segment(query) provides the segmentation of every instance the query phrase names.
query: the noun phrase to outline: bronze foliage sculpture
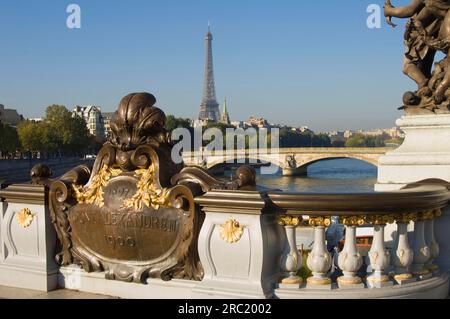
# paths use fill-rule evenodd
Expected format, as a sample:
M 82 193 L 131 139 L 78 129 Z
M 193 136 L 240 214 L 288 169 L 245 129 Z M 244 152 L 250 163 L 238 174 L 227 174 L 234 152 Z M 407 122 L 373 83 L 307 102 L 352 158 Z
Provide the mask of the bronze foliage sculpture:
M 79 166 L 58 179 L 53 180 L 50 186 L 50 208 L 52 221 L 57 232 L 60 246 L 55 260 L 62 265 L 80 264 L 86 272 L 104 271 L 107 279 L 145 283 L 148 278 L 202 280 L 203 270 L 198 257 L 197 244 L 199 232 L 204 218 L 203 214 L 194 202 L 194 198 L 212 189 L 234 189 L 255 185 L 255 171 L 249 167 L 241 167 L 237 173 L 237 179 L 231 182 L 220 181 L 200 167 L 185 167 L 172 161 L 171 154 L 173 145 L 168 132 L 164 129 L 166 117 L 164 112 L 154 106 L 156 98 L 148 93 L 135 93 L 124 97 L 111 121 L 112 137 L 101 149 L 92 168 Z
M 406 27 L 404 38 L 406 48 L 404 61 L 403 72 L 417 84 L 417 90 L 413 92 L 406 92 L 403 98 L 404 106 L 400 108 L 405 110 L 407 114 L 449 113 L 450 108 L 450 69 L 449 65 L 450 35 L 450 0 L 413 0 L 407 6 L 397 8 L 393 6 L 390 0 L 385 0 L 384 13 L 389 24 L 394 27 L 391 17 L 404 18 L 409 18 Z M 437 52 L 441 52 L 445 55 L 442 60 L 435 62 Z

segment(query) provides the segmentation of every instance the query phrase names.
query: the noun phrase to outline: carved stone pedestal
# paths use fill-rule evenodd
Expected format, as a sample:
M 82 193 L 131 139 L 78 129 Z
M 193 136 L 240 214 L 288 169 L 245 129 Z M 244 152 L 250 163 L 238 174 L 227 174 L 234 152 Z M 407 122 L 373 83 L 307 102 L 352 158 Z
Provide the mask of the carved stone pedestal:
M 200 259 L 204 269 L 204 278 L 193 290 L 193 298 L 262 298 L 271 297 L 274 283 L 278 282 L 278 263 L 273 261 L 278 260 L 283 247 L 285 233 L 273 214 L 265 215 L 264 210 L 265 204 L 264 195 L 256 191 L 218 191 L 209 192 L 203 196 L 196 198 L 196 202 L 202 206 L 206 216 L 200 233 L 198 246 Z M 277 278 L 272 277 L 277 273 Z M 298 283 L 294 286 L 299 287 Z
M 57 280 L 58 268 L 54 260 L 55 251 L 56 235 L 50 219 L 47 203 L 47 192 L 44 186 L 20 185 L 12 185 L 6 189 L 0 191 L 0 285 L 44 291 L 49 291 L 57 288 Z
M 438 180 L 445 182 L 450 182 L 450 114 L 438 114 L 434 115 L 420 115 L 410 116 L 406 115 L 397 120 L 397 126 L 405 132 L 405 139 L 402 145 L 394 151 L 389 152 L 379 160 L 378 173 L 378 181 L 375 187 L 375 191 L 389 191 L 398 190 L 409 184 L 431 179 Z M 436 240 L 440 245 L 440 254 L 435 263 L 441 267 L 444 271 L 450 271 L 450 235 L 448 231 L 450 227 L 450 214 L 449 207 L 443 211 L 443 215 L 435 227 L 436 236 Z M 395 229 L 387 229 L 387 237 L 392 237 L 391 234 Z
M 409 184 L 428 179 L 438 179 L 450 182 L 450 143 L 448 143 L 450 136 L 450 114 L 444 114 L 440 115 L 431 115 L 403 116 L 397 121 L 397 125 L 405 132 L 405 139 L 402 145 L 395 150 L 388 153 L 380 158 L 379 163 L 377 191 L 395 190 L 403 187 Z

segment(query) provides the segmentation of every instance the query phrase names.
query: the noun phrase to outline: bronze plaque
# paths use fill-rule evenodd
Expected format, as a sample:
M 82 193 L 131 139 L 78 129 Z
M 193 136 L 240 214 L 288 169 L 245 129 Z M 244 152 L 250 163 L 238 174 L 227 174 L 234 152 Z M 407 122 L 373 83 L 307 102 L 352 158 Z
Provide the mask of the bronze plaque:
M 148 263 L 155 262 L 171 254 L 177 245 L 180 229 L 180 211 L 173 208 L 161 208 L 157 210 L 145 207 L 141 213 L 130 209 L 122 208 L 124 200 L 131 198 L 136 193 L 136 179 L 128 176 L 121 176 L 111 180 L 104 190 L 105 206 L 101 208 L 94 205 L 80 204 L 74 207 L 69 215 L 69 219 L 72 229 L 72 239 L 91 253 L 102 259 L 130 261 L 140 263 L 144 262 Z
M 166 117 L 163 111 L 153 106 L 156 102 L 155 96 L 147 93 L 133 93 L 123 98 L 111 121 L 112 138 L 101 149 L 92 168 L 80 166 L 51 182 L 49 196 L 50 216 L 58 236 L 58 243 L 56 261 L 62 265 L 78 264 L 87 272 L 104 272 L 107 279 L 146 283 L 147 278 L 160 278 L 164 280 L 175 278 L 200 280 L 203 276 L 203 270 L 199 260 L 197 248 L 197 239 L 204 216 L 194 202 L 194 194 L 199 195 L 199 186 L 191 183 L 189 173 L 175 183 L 171 179 L 181 171 L 185 165 L 174 163 L 171 159 L 173 145 L 165 128 Z M 218 183 L 203 170 L 200 174 L 208 182 Z

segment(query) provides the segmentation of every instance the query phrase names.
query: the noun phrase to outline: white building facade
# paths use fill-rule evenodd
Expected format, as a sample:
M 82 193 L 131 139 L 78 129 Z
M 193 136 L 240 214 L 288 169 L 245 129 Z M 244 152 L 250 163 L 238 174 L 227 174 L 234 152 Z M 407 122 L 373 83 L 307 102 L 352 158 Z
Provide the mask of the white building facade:
M 75 107 L 72 113 L 81 117 L 85 120 L 88 130 L 90 134 L 99 137 L 105 137 L 105 129 L 104 120 L 101 111 L 101 107 L 89 105 L 85 107 L 79 106 Z

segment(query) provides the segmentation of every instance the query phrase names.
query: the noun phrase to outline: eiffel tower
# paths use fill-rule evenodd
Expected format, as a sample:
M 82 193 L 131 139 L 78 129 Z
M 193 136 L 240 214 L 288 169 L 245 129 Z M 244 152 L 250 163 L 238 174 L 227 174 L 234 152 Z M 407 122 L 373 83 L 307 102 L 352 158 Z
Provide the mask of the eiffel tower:
M 211 31 L 209 23 L 208 26 L 208 31 L 205 38 L 206 50 L 205 73 L 203 93 L 202 101 L 200 105 L 200 109 L 199 120 L 210 120 L 216 122 L 218 122 L 220 118 L 219 106 L 216 97 L 213 66 L 212 43 L 213 37 Z

